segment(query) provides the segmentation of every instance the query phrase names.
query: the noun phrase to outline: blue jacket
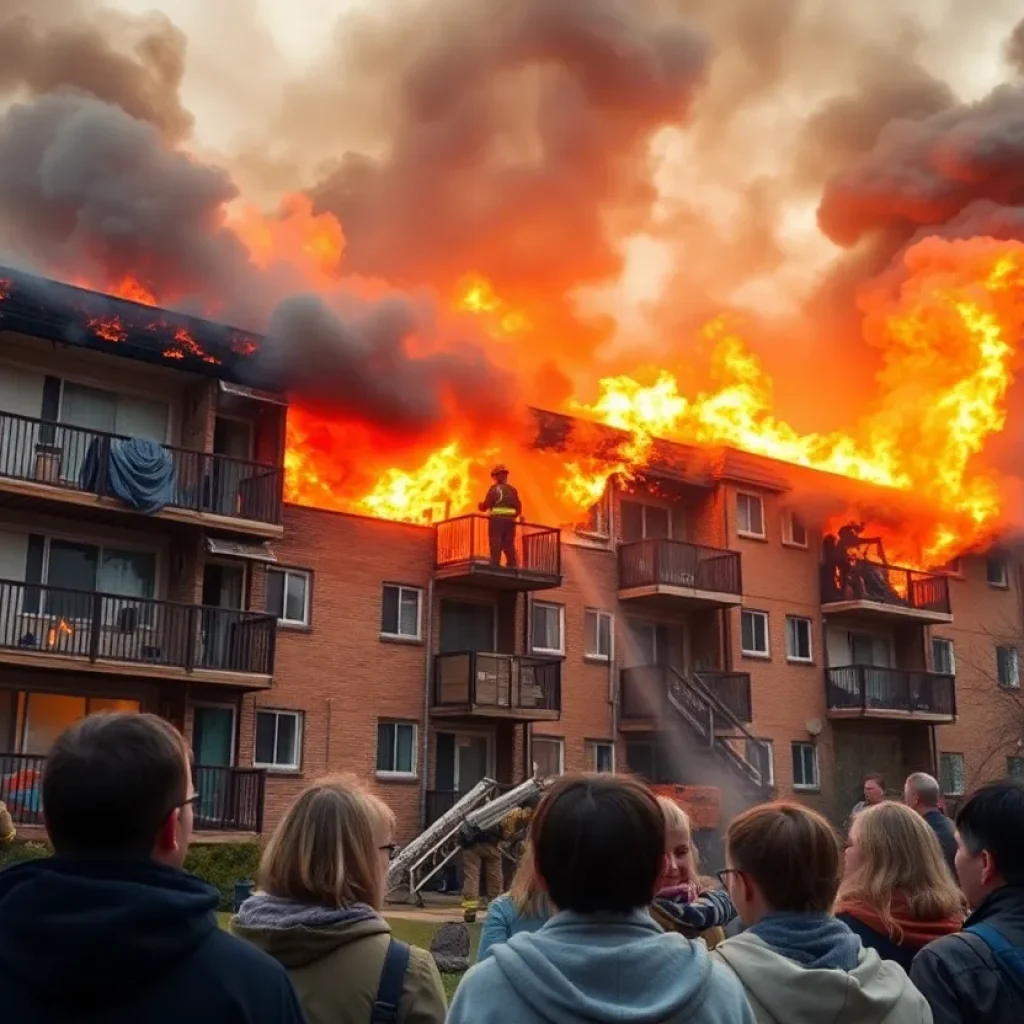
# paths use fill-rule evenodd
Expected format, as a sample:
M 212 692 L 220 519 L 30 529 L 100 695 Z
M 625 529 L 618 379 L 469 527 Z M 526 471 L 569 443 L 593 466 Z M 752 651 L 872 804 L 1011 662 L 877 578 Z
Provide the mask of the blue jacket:
M 570 912 L 559 912 L 534 933 L 514 935 L 506 944 L 494 946 L 489 957 L 472 968 L 459 986 L 449 1012 L 448 1024 L 579 1024 L 584 1021 L 603 1024 L 754 1024 L 754 1017 L 739 983 L 721 965 L 713 964 L 705 944 L 664 932 L 643 909 L 628 915 L 581 915 Z
M 270 957 L 218 928 L 214 912 L 220 899 L 214 889 L 188 873 L 146 860 L 119 861 L 54 857 L 16 865 L 0 872 L 0 1020 L 7 1024 L 219 1024 L 301 1024 L 303 1015 L 285 969 Z
M 522 933 L 533 933 L 540 929 L 546 921 L 546 917 L 520 915 L 512 901 L 506 894 L 493 901 L 488 908 L 481 935 L 477 956 L 477 962 L 482 961 L 492 954 L 492 948 L 496 945 L 508 942 L 512 936 Z

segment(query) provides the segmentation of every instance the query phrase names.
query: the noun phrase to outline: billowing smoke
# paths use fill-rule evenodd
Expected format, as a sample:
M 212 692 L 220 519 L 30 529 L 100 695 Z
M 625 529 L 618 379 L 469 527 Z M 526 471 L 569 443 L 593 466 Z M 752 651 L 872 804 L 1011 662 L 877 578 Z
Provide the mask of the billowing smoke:
M 1024 19 L 1016 25 L 1007 42 L 1005 49 L 1005 56 L 1009 64 L 1020 73 L 1024 75 Z

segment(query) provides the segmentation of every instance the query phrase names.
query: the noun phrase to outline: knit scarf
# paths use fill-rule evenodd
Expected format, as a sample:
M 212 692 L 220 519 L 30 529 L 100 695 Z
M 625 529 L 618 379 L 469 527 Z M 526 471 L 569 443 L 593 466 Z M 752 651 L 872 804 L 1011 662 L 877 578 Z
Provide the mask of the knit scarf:
M 835 910 L 836 914 L 844 913 L 856 919 L 872 930 L 887 937 L 901 947 L 920 948 L 934 940 L 961 930 L 964 918 L 962 914 L 954 914 L 945 918 L 925 921 L 912 917 L 906 897 L 901 893 L 894 893 L 891 899 L 889 917 L 893 923 L 887 922 L 879 910 L 863 901 L 854 899 L 840 901 Z
M 837 969 L 849 972 L 857 965 L 861 945 L 860 940 L 846 924 L 826 914 L 772 913 L 747 930 L 763 941 L 777 953 L 807 968 L 816 969 Z
M 340 925 L 376 919 L 379 915 L 370 907 L 361 903 L 343 908 L 336 908 L 305 904 L 263 893 L 257 893 L 246 900 L 240 907 L 237 917 L 238 924 L 251 928 L 282 929 L 301 927 L 314 928 Z

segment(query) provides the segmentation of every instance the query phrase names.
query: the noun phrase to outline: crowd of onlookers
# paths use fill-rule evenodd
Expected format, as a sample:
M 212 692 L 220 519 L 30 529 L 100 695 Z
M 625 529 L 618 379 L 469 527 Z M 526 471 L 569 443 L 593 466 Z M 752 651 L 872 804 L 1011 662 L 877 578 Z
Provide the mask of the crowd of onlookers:
M 681 1024 L 1007 1024 L 1024 1022 L 1024 784 L 1012 781 L 988 784 L 967 799 L 952 824 L 939 809 L 939 785 L 928 775 L 908 778 L 902 802 L 886 800 L 883 780 L 871 776 L 848 824 L 846 846 L 826 818 L 800 804 L 769 803 L 753 807 L 728 824 L 725 866 L 714 879 L 703 875 L 685 811 L 632 778 L 606 775 L 562 778 L 549 787 L 535 812 L 510 890 L 490 905 L 475 965 L 462 979 L 450 1008 L 432 955 L 394 939 L 382 914 L 396 819 L 385 803 L 349 778 L 311 784 L 291 807 L 262 853 L 257 889 L 223 931 L 215 920 L 219 892 L 183 870 L 196 800 L 185 742 L 170 724 L 151 715 L 108 713 L 87 717 L 59 736 L 46 762 L 42 791 L 45 822 L 56 855 L 0 871 L 0 1022 L 118 1024 L 443 1024 L 618 1022 Z

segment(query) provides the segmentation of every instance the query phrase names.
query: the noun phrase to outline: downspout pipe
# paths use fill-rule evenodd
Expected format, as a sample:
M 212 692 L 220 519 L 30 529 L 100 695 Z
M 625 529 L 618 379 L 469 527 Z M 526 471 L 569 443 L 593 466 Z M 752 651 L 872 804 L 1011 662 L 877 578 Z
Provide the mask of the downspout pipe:
M 432 670 L 434 594 L 434 581 L 432 577 L 428 584 L 426 599 L 425 635 L 424 652 L 424 698 L 420 769 L 421 777 L 421 785 L 418 832 L 424 827 L 428 787 L 430 711 L 431 702 Z

